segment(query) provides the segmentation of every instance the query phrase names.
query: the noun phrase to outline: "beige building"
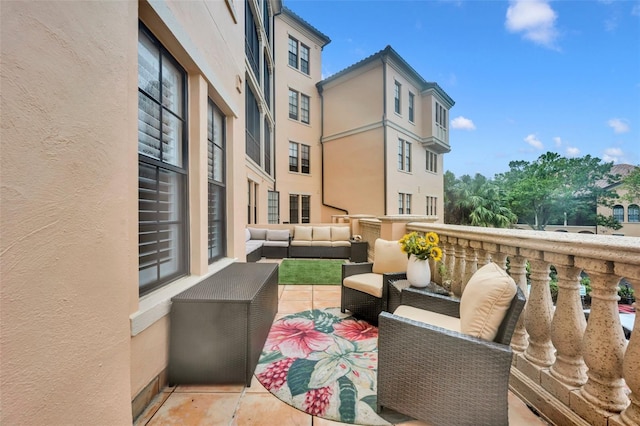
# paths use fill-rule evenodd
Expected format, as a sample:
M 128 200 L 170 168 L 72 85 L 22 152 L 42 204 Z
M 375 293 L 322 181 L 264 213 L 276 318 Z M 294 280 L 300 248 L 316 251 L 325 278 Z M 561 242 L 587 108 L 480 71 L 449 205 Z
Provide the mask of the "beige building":
M 626 199 L 627 191 L 621 186 L 622 182 L 618 182 L 609 186 L 608 189 L 615 190 L 618 194 L 620 198 L 615 201 L 612 207 L 598 205 L 597 212 L 598 213 L 608 217 L 613 216 L 623 226 L 618 230 L 614 230 L 607 228 L 598 227 L 597 232 L 599 234 L 619 235 L 640 237 L 640 200 L 637 199 L 631 200 Z M 617 164 L 612 167 L 611 174 L 618 175 L 623 178 L 634 170 L 636 166 L 625 164 Z
M 454 102 L 434 83 L 427 83 L 389 47 L 321 83 L 321 51 L 330 39 L 284 8 L 279 0 L 230 0 L 207 2 L 155 1 L 134 2 L 1 2 L 2 87 L 0 288 L 2 406 L 0 424 L 92 424 L 98 419 L 106 425 L 127 425 L 166 381 L 171 298 L 235 261 L 245 260 L 244 229 L 248 223 L 326 221 L 335 213 L 396 214 L 402 197 L 402 213 L 441 215 L 442 187 L 442 154 L 449 151 L 448 111 Z M 297 93 L 297 115 L 293 113 L 291 91 Z M 295 44 L 298 55 L 294 62 L 290 55 Z
M 381 51 L 318 83 L 322 101 L 322 143 L 324 163 L 324 199 L 327 204 L 352 214 L 372 214 L 376 215 L 405 214 L 436 216 L 442 221 L 443 195 L 443 154 L 449 152 L 449 110 L 455 103 L 436 83 L 426 81 L 389 46 Z

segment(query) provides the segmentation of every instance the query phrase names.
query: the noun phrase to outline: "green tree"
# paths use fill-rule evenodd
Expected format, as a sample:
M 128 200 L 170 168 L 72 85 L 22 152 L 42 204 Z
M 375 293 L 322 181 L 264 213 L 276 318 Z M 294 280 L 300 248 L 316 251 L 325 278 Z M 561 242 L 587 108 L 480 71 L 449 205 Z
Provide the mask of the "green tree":
M 454 174 L 447 171 L 444 178 L 445 200 L 445 223 L 489 227 L 508 227 L 515 223 L 517 218 L 505 204 L 503 193 L 495 183 L 478 173 L 472 178 L 468 175 L 463 175 L 460 179 L 456 179 Z
M 515 161 L 509 163 L 510 171 L 496 176 L 496 180 L 506 193 L 508 206 L 518 217 L 520 222 L 527 223 L 532 229 L 543 230 L 553 220 L 563 217 L 565 212 L 578 212 L 593 211 L 593 221 L 595 224 L 595 211 L 597 203 L 610 205 L 612 199 L 618 196 L 613 191 L 606 189 L 602 182 L 612 182 L 614 177 L 609 174 L 613 163 L 604 163 L 598 158 L 587 156 L 570 159 L 548 151 L 533 162 Z
M 621 188 L 628 192 L 622 197 L 630 202 L 640 199 L 640 165 L 622 179 L 622 183 Z

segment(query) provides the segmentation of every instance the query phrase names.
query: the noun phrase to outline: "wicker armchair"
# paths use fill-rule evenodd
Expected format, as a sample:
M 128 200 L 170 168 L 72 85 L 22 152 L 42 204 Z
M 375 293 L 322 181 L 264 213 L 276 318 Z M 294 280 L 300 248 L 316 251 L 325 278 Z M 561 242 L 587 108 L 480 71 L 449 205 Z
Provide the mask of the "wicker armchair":
M 353 315 L 374 325 L 378 325 L 378 314 L 387 309 L 389 288 L 390 283 L 402 279 L 406 279 L 406 272 L 407 258 L 396 241 L 389 241 L 377 239 L 375 243 L 375 253 L 374 262 L 346 264 L 342 264 L 341 309 L 343 313 L 348 309 Z
M 462 320 L 450 314 L 466 316 L 470 314 L 461 306 L 469 287 L 469 283 L 461 299 L 437 295 L 412 298 L 411 292 L 403 295 L 402 304 L 395 313 L 382 312 L 379 317 L 377 403 L 379 412 L 385 407 L 434 425 L 508 425 L 507 395 L 512 353 L 510 342 L 516 323 L 525 303 L 524 293 L 517 287 L 503 306 L 504 311 L 500 313 L 501 321 L 496 322 L 491 337 L 478 337 L 454 330 Z M 416 319 L 415 313 L 433 317 L 433 321 L 426 322 L 420 318 Z M 432 307 L 437 312 L 425 311 Z

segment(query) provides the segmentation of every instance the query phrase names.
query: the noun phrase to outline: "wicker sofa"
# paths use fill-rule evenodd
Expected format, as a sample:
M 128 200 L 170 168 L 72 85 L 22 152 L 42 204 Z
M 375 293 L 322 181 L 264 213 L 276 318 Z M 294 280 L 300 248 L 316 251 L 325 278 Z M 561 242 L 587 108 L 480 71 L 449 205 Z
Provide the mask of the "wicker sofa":
M 346 226 L 294 226 L 293 237 L 289 245 L 289 257 L 296 258 L 349 258 L 351 253 L 350 232 L 350 227 Z
M 268 229 L 254 228 L 248 227 L 245 232 L 245 242 L 247 262 L 257 262 L 261 257 L 274 258 L 284 258 L 288 256 L 290 234 L 288 229 Z

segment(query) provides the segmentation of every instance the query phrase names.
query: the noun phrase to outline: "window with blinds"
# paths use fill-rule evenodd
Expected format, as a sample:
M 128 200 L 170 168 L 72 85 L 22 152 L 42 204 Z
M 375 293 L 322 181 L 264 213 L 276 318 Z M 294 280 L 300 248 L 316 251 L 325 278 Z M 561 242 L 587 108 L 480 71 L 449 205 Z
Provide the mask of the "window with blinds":
M 157 40 L 140 23 L 138 49 L 138 114 L 139 204 L 139 293 L 144 294 L 187 273 L 187 250 L 188 240 L 186 222 L 187 143 L 186 138 L 186 73 Z
M 226 207 L 225 162 L 226 137 L 225 126 L 225 119 L 222 113 L 215 105 L 210 98 L 208 104 L 208 219 L 208 258 L 209 264 L 226 255 L 225 245 L 226 239 L 225 231 L 226 227 L 226 218 L 225 211 Z

